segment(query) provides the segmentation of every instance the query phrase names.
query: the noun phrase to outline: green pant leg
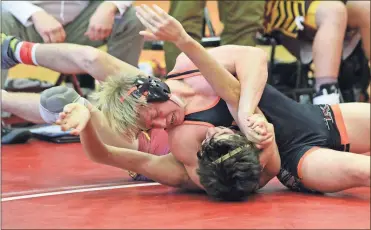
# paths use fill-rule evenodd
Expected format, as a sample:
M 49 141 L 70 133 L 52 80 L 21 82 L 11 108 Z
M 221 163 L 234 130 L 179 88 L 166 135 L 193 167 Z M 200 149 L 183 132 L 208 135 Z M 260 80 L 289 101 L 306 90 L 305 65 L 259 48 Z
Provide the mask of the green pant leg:
M 220 18 L 221 21 L 224 25 L 224 29 L 221 35 L 221 45 L 230 44 L 242 45 L 255 46 L 256 44 L 255 40 L 256 32 L 262 27 L 264 12 L 265 1 L 261 0 L 257 1 L 218 1 L 218 6 Z
M 66 42 L 97 47 L 107 44 L 108 49 L 108 53 L 125 62 L 134 66 L 138 65 L 139 58 L 144 42 L 143 36 L 139 35 L 139 31 L 144 30 L 145 28 L 136 16 L 134 7 L 129 7 L 121 18 L 115 18 L 115 20 L 112 31 L 110 36 L 103 41 L 91 41 L 88 37 L 84 35 L 88 28 L 90 19 L 95 12 L 97 8 L 103 1 L 91 1 L 89 5 L 85 8 L 77 18 L 65 26 L 65 30 L 67 35 Z
M 41 37 L 35 29 L 33 25 L 26 27 L 22 24 L 11 14 L 7 12 L 2 12 L 1 19 L 1 29 L 3 33 L 17 37 L 23 40 L 38 43 L 43 42 L 42 38 Z M 3 70 L 2 68 L 1 73 L 1 86 L 2 90 L 4 88 L 4 84 L 7 78 L 8 74 L 8 70 Z
M 169 14 L 176 19 L 181 23 L 188 34 L 198 41 L 201 41 L 202 35 L 202 26 L 204 13 L 204 8 L 206 4 L 206 1 L 170 1 L 170 7 Z M 174 68 L 177 56 L 182 52 L 172 43 L 165 42 L 164 46 L 165 56 L 166 68 L 168 72 Z

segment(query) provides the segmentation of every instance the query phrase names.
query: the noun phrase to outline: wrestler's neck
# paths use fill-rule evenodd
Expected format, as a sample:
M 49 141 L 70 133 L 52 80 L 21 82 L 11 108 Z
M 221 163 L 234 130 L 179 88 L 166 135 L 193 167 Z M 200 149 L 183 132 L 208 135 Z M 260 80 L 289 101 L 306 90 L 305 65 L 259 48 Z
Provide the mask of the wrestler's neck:
M 172 96 L 171 100 L 180 106 L 184 108 L 186 114 L 188 114 L 188 112 L 198 110 L 205 107 L 205 103 L 210 99 L 208 98 L 196 91 L 188 85 L 183 83 L 182 81 L 168 81 L 165 83 L 167 83 L 171 91 Z

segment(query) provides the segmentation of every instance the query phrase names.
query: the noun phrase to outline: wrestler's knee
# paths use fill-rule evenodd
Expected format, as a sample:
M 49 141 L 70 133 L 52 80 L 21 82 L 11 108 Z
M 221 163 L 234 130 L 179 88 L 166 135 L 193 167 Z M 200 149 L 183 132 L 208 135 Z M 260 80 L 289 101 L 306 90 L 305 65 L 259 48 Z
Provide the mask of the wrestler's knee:
M 59 118 L 59 113 L 63 111 L 64 108 L 67 104 L 74 103 L 86 104 L 88 102 L 83 98 L 74 90 L 70 88 L 63 86 L 56 86 L 58 87 L 53 87 L 42 92 L 40 96 L 40 101 L 39 108 L 40 114 L 44 121 L 48 123 L 53 123 Z
M 324 1 L 319 4 L 317 9 L 316 12 L 316 23 L 318 27 L 326 23 L 333 23 L 340 24 L 338 23 L 346 24 L 347 20 L 347 11 L 346 7 L 344 3 L 340 1 Z

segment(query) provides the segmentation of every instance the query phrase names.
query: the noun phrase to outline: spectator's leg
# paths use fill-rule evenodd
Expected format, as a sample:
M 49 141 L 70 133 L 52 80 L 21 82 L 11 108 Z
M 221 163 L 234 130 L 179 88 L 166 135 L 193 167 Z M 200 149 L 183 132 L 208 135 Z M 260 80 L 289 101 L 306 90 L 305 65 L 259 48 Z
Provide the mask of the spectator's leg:
M 89 21 L 91 17 L 94 13 L 97 8 L 102 2 L 100 1 L 91 1 L 89 5 L 83 10 L 77 18 L 68 24 L 64 27 L 66 34 L 66 43 L 71 43 L 91 46 L 95 47 L 99 47 L 104 45 L 107 41 L 92 41 L 86 36 L 84 34 L 87 30 L 89 25 Z M 95 89 L 95 82 L 94 78 L 87 74 L 81 74 L 77 75 L 80 83 L 80 87 L 84 88 Z
M 99 5 L 101 4 L 101 1 L 91 1 L 87 8 L 72 22 L 65 26 L 65 30 L 67 35 L 66 42 L 97 47 L 102 46 L 107 43 L 108 49 L 108 53 L 123 61 L 137 67 L 139 58 L 143 45 L 143 39 L 141 35 L 138 32 L 144 28 L 143 26 L 136 17 L 134 8 L 130 7 L 121 18 L 116 18 L 111 34 L 105 41 L 91 41 L 88 37 L 84 35 L 88 28 L 90 19 Z M 94 88 L 94 79 L 88 75 L 80 75 L 80 86 L 86 88 Z
M 265 1 L 218 1 L 218 5 L 220 20 L 224 25 L 224 29 L 221 35 L 221 45 L 230 44 L 253 46 L 256 44 L 255 40 L 256 32 L 263 27 L 263 21 Z
M 359 29 L 361 33 L 362 39 L 363 49 L 369 61 L 370 59 L 370 1 L 348 1 L 346 4 L 348 16 L 348 26 Z
M 1 27 L 2 33 L 18 37 L 23 40 L 28 41 L 35 42 L 39 43 L 43 41 L 42 39 L 35 29 L 34 26 L 25 27 L 14 17 L 9 13 L 5 12 L 2 12 L 1 19 Z M 8 72 L 9 71 L 1 69 L 1 86 L 2 90 L 4 88 L 4 84 L 7 78 Z
M 342 54 L 342 50 L 346 27 L 347 18 L 347 14 L 345 6 L 341 1 L 318 1 L 311 4 L 319 4 L 315 9 L 310 6 L 308 12 L 308 17 L 315 15 L 315 23 L 318 29 L 313 42 L 313 60 L 315 68 L 314 74 L 316 79 L 316 89 L 317 93 L 313 100 L 314 104 L 336 104 L 340 102 L 337 81 Z
M 143 37 L 139 33 L 140 31 L 145 30 L 145 28 L 136 16 L 136 11 L 134 7 L 130 7 L 120 19 L 116 19 L 115 22 L 112 33 L 108 40 L 107 44 L 108 48 L 108 53 L 127 63 L 137 67 L 138 65 L 140 55 L 143 48 L 144 41 Z
M 179 21 L 183 26 L 187 33 L 197 41 L 201 41 L 202 37 L 202 26 L 204 14 L 204 8 L 206 5 L 206 1 L 170 1 L 170 7 L 169 14 Z M 170 72 L 174 68 L 177 56 L 181 53 L 179 49 L 172 43 L 165 42 L 164 47 L 165 55 L 165 59 L 167 72 Z

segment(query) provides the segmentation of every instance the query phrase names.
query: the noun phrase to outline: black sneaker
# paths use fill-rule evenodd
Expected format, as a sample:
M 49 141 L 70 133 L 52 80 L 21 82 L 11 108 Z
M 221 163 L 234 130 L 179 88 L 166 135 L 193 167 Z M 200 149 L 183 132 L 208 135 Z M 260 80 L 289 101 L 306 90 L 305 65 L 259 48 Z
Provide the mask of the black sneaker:
M 24 143 L 28 141 L 32 136 L 32 134 L 29 130 L 25 129 L 12 129 L 8 127 L 2 122 L 1 125 L 1 143 L 4 144 L 15 144 Z
M 338 104 L 342 102 L 341 93 L 340 95 L 340 90 L 337 84 L 336 83 L 334 84 L 324 84 L 320 86 L 320 90 L 314 94 L 313 100 L 313 104 L 330 104 L 328 105 Z

